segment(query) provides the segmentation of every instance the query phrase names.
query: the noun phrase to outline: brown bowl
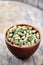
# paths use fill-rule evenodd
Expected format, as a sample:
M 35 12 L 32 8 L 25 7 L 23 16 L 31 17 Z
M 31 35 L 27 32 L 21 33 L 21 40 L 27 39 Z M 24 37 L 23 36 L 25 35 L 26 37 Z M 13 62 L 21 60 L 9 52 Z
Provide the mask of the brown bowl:
M 5 34 L 5 41 L 7 45 L 8 48 L 13 55 L 17 57 L 22 59 L 30 57 L 37 49 L 39 45 L 41 40 L 41 36 L 39 31 L 34 27 L 30 25 L 26 24 L 19 24 L 16 26 L 20 26 L 18 25 L 23 26 L 25 25 L 26 27 L 27 25 L 32 27 L 33 29 L 37 30 L 40 36 L 40 38 L 37 42 L 37 43 L 31 46 L 25 47 L 13 46 L 7 39 L 7 33 L 9 29 L 13 27 L 12 25 L 10 28 L 8 28 Z

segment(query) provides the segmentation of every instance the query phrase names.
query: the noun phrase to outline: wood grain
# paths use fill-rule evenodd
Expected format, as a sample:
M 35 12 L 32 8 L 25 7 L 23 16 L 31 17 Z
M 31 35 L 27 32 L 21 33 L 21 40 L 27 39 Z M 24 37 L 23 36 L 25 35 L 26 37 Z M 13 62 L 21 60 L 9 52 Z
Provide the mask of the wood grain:
M 28 4 L 38 8 L 42 10 L 43 10 L 43 0 L 0 0 L 1 1 L 17 1 Z

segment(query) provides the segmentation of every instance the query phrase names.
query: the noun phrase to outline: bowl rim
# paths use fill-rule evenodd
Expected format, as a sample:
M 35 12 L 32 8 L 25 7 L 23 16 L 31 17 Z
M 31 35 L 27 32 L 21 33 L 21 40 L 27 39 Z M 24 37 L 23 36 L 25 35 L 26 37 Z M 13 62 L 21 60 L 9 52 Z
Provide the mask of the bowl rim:
M 20 48 L 30 48 L 35 46 L 40 43 L 41 39 L 41 35 L 38 29 L 30 24 L 15 24 L 17 25 L 12 25 L 6 30 L 5 35 L 5 40 L 7 43 L 8 44 L 13 47 Z M 16 45 L 12 45 L 11 42 L 10 43 L 7 39 L 7 33 L 9 29 L 15 26 L 20 26 L 18 25 L 23 26 L 30 26 L 37 31 L 38 31 L 39 35 L 40 35 L 40 39 L 34 44 L 30 46 L 27 46 L 23 47 L 25 46 L 21 47 Z

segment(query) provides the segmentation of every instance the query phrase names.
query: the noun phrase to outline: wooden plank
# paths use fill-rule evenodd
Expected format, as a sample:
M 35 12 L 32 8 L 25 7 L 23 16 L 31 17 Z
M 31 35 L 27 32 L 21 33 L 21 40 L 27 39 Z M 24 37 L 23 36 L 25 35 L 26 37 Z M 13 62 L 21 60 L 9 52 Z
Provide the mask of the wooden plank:
M 39 48 L 36 53 L 33 55 L 33 59 L 36 65 L 42 65 L 43 63 L 43 55 L 41 50 L 40 52 Z
M 32 55 L 31 57 L 22 61 L 22 65 L 36 65 L 34 62 Z
M 25 3 L 38 8 L 42 10 L 43 10 L 43 0 L 7 0 L 10 1 L 17 1 Z M 7 1 L 5 0 L 0 0 L 1 1 Z

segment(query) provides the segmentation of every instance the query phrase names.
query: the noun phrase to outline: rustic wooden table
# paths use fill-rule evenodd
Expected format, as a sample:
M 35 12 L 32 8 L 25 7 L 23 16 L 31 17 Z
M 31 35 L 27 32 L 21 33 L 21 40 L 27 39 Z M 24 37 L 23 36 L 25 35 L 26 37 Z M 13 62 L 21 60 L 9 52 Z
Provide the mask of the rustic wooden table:
M 0 2 L 0 65 L 43 65 L 43 11 L 42 11 L 38 9 L 33 7 L 26 4 L 21 3 L 17 2 L 13 1 L 15 2 L 9 2 L 11 1 L 7 2 Z M 18 24 L 19 23 L 26 23 L 31 24 L 39 29 L 41 33 L 42 37 L 40 45 L 38 49 L 30 58 L 23 60 L 21 60 L 12 55 L 8 49 L 4 40 L 4 35 L 5 31 L 8 26 Z

